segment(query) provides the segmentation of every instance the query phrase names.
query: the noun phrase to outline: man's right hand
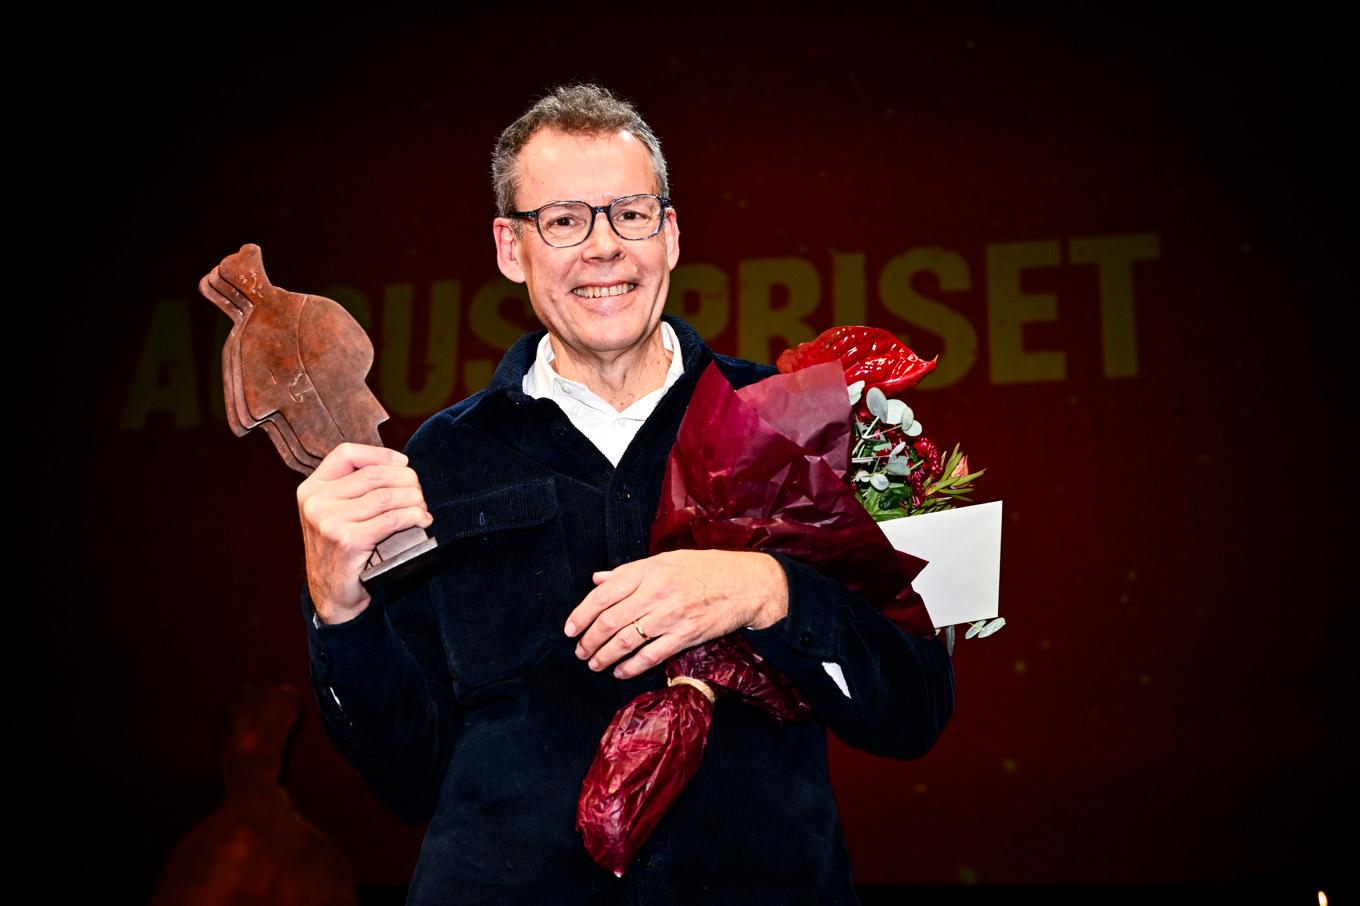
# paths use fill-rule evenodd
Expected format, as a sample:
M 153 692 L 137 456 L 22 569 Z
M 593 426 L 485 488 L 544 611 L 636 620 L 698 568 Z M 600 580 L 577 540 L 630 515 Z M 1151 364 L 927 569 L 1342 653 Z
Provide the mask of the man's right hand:
M 306 557 L 307 578 L 316 613 L 323 623 L 340 623 L 354 618 L 368 606 L 371 598 L 358 579 L 378 544 L 396 532 L 416 525 L 427 529 L 433 522 L 415 473 L 404 454 L 389 448 L 344 442 L 333 449 L 298 487 L 297 496 Z

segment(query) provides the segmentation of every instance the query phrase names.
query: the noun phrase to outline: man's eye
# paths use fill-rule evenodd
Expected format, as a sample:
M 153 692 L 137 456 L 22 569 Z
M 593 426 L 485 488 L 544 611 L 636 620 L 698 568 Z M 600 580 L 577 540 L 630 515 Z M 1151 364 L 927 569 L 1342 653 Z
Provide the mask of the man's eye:
M 581 222 L 579 218 L 569 215 L 560 215 L 551 219 L 548 223 L 550 227 L 560 229 L 568 229 L 577 225 Z
M 655 216 L 652 212 L 645 209 L 624 209 L 616 212 L 614 216 L 615 223 L 623 224 L 640 225 L 650 222 Z

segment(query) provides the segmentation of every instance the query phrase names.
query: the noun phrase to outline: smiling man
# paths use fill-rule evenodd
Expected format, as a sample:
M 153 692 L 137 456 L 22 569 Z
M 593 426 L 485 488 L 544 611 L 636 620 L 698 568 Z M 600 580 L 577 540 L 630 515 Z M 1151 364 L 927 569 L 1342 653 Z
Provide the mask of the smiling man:
M 507 352 L 487 389 L 429 419 L 411 439 L 405 454 L 352 444 L 338 447 L 297 490 L 308 568 L 302 603 L 307 620 L 313 683 L 327 733 L 385 803 L 409 822 L 429 822 L 408 903 L 855 903 L 850 868 L 827 769 L 825 728 L 865 750 L 905 759 L 926 753 L 953 711 L 953 672 L 941 644 L 905 635 L 867 603 L 793 559 L 753 552 L 685 551 L 646 555 L 667 455 L 700 373 L 713 361 L 736 387 L 768 376 L 773 368 L 714 354 L 682 320 L 662 317 L 671 273 L 679 258 L 679 227 L 657 138 L 632 107 L 596 86 L 568 86 L 540 100 L 502 134 L 493 157 L 496 261 L 507 278 L 524 284 L 544 331 L 524 337 Z M 616 710 L 639 693 L 666 684 L 661 664 L 673 653 L 736 631 L 798 686 L 814 709 L 814 721 L 786 726 L 741 703 L 719 699 L 702 768 L 620 880 L 593 864 L 574 828 L 576 800 L 602 731 Z M 372 550 L 387 534 L 414 525 L 429 527 L 441 546 L 435 568 L 371 596 L 357 580 Z
M 547 127 L 536 132 L 519 151 L 514 198 L 544 205 L 532 211 L 509 212 L 494 222 L 499 269 L 511 280 L 526 283 L 533 310 L 547 330 L 557 372 L 564 378 L 604 389 L 605 400 L 620 409 L 662 385 L 672 355 L 663 348 L 660 320 L 666 299 L 670 273 L 679 259 L 679 230 L 674 208 L 661 195 L 645 144 L 626 130 L 578 135 Z

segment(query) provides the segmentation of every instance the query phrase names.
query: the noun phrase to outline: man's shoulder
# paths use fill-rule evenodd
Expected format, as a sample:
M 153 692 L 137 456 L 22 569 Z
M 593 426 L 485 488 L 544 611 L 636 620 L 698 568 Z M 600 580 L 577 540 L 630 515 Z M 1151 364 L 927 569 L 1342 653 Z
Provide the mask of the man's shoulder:
M 536 348 L 545 331 L 540 330 L 527 333 L 518 339 L 506 352 L 497 367 L 488 386 L 445 408 L 426 419 L 411 437 L 405 449 L 408 454 L 446 443 L 450 435 L 471 422 L 475 416 L 493 397 L 518 394 L 524 375 L 534 360 Z
M 490 389 L 482 389 L 459 402 L 445 408 L 426 419 L 408 440 L 405 451 L 409 456 L 433 445 L 446 443 L 450 435 L 468 422 L 471 417 L 486 401 L 490 395 Z
M 493 409 L 497 418 L 519 407 L 497 405 L 506 395 L 489 388 L 477 392 L 427 418 L 411 436 L 404 449 L 412 467 L 418 474 L 423 494 L 431 508 L 461 496 L 515 484 L 523 480 L 528 473 L 522 460 L 513 470 L 506 467 L 507 458 L 516 452 L 496 437 L 496 431 L 489 430 L 484 415 Z

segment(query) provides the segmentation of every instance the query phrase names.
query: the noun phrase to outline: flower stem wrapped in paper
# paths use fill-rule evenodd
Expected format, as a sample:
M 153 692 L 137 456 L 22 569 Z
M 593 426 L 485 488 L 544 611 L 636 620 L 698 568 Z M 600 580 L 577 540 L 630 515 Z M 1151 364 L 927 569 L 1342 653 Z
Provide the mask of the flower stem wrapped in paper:
M 853 492 L 848 477 L 854 425 L 841 359 L 834 357 L 735 391 L 713 364 L 698 383 L 669 460 L 651 540 L 652 554 L 678 549 L 716 549 L 779 552 L 805 563 L 865 598 L 905 631 L 931 637 L 935 626 L 911 583 L 926 561 L 894 549 Z M 787 680 L 736 634 L 681 652 L 665 664 L 669 687 L 642 694 L 618 713 L 605 732 L 578 801 L 577 826 L 596 863 L 620 876 L 701 763 L 716 695 L 733 693 L 782 721 L 806 720 L 812 710 Z

